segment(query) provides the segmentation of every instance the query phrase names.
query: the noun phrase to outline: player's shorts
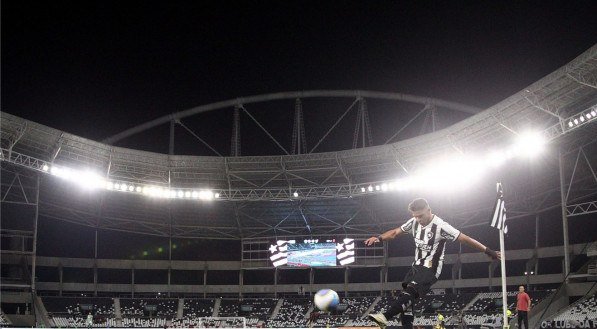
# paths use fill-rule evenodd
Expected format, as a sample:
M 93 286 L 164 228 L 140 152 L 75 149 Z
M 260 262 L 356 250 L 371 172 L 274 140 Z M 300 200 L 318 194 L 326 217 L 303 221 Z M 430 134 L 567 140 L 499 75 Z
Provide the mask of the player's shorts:
M 419 265 L 413 265 L 409 271 L 406 275 L 402 283 L 402 286 L 405 290 L 409 284 L 413 282 L 416 290 L 420 297 L 424 296 L 430 291 L 433 284 L 437 282 L 437 278 L 435 276 L 435 271 L 423 266 Z

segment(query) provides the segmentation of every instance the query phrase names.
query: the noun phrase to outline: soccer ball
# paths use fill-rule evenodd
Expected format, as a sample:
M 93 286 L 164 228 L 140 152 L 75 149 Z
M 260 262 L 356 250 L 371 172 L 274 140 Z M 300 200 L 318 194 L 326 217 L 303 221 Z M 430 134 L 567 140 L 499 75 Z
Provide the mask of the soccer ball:
M 314 299 L 314 303 L 317 308 L 322 311 L 328 311 L 337 307 L 340 301 L 338 294 L 334 290 L 328 289 L 323 289 L 318 291 L 315 295 Z

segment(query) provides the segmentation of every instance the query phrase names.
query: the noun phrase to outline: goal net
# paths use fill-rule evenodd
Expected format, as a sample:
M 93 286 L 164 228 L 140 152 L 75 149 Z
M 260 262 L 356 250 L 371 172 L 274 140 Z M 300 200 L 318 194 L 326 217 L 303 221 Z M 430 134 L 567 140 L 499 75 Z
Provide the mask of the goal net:
M 247 321 L 245 317 L 200 317 L 198 323 L 199 327 L 202 328 L 246 328 Z

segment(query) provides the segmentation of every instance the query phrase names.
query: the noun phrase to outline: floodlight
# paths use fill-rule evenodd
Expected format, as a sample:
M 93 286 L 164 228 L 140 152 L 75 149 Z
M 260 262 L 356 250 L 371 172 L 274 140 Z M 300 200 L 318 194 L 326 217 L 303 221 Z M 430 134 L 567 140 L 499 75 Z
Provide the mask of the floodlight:
M 574 125 L 572 121 L 569 121 L 568 124 L 569 127 L 573 127 Z
M 132 185 L 131 184 L 128 188 L 128 191 L 132 192 L 133 190 L 134 192 L 135 187 Z
M 118 183 L 116 183 L 113 185 L 114 189 L 120 189 L 120 184 Z
M 373 188 L 370 184 L 367 189 L 370 193 L 371 192 L 373 191 Z
M 114 184 L 111 182 L 106 182 L 106 187 L 108 190 L 112 190 L 114 188 Z
M 363 193 L 367 192 L 366 191 L 365 187 L 361 187 L 361 192 Z
M 208 190 L 203 190 L 199 192 L 199 198 L 203 200 L 210 200 L 214 198 L 214 194 L 212 191 Z
M 137 191 L 135 192 L 140 192 L 138 193 L 142 192 L 143 189 L 139 186 L 137 186 L 135 190 Z
M 196 191 L 192 191 L 191 195 L 193 199 L 194 198 L 198 198 L 199 197 L 199 193 Z
M 533 156 L 538 154 L 544 150 L 546 142 L 545 138 L 541 134 L 537 132 L 526 132 L 519 135 L 513 149 L 516 154 L 520 154 L 529 156 Z
M 394 182 L 395 189 L 398 191 L 403 191 L 407 190 L 411 187 L 412 183 L 412 179 L 399 179 Z
M 299 196 L 298 192 L 294 192 L 293 195 L 294 197 L 298 197 Z
M 74 182 L 78 185 L 84 188 L 89 189 L 94 189 L 99 188 L 105 186 L 105 180 L 97 174 L 93 172 L 89 171 L 83 172 L 75 172 L 72 177 L 75 178 Z
M 55 167 L 53 166 L 50 171 L 51 174 L 54 175 L 58 176 L 60 171 L 61 170 L 57 167 Z
M 534 271 L 531 271 L 530 274 L 533 275 L 534 275 Z
M 581 115 L 580 117 L 580 121 L 583 122 L 585 121 L 585 117 Z
M 185 193 L 185 197 L 188 198 L 192 197 L 191 196 L 191 192 L 190 191 L 186 191 Z
M 376 185 L 375 188 L 376 191 L 378 191 L 382 188 L 378 185 Z
M 579 122 L 578 119 L 574 119 L 574 124 L 577 125 L 578 125 Z
M 43 171 L 46 172 L 49 170 L 49 166 L 45 164 L 44 164 L 42 168 Z
M 597 112 L 594 110 L 593 110 L 589 113 L 594 117 L 596 117 L 597 116 Z
M 214 197 L 217 198 L 219 198 L 220 197 L 220 193 L 215 193 Z
M 180 189 L 177 193 L 177 195 L 180 199 L 181 198 L 184 196 L 184 192 L 181 190 Z
M 527 273 L 525 270 L 524 275 L 528 275 L 528 271 Z
M 381 186 L 381 190 L 383 191 L 387 191 L 388 187 L 389 186 L 385 183 L 384 182 Z

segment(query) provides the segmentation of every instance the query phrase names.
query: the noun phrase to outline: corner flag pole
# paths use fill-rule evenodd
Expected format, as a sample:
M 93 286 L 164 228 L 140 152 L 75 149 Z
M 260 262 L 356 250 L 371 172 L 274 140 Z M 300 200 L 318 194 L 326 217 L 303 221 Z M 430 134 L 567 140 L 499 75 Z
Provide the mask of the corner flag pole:
M 506 256 L 505 251 L 504 234 L 508 232 L 506 221 L 507 218 L 502 185 L 499 181 L 496 185 L 497 193 L 496 204 L 494 208 L 492 222 L 491 220 L 490 226 L 499 230 L 499 231 L 501 262 L 501 270 L 502 298 L 503 320 L 503 328 L 508 329 L 507 314 L 507 307 L 506 274 L 506 267 L 505 260 Z
M 507 299 L 507 290 L 505 260 L 505 252 L 504 233 L 504 229 L 500 228 L 499 232 L 500 240 L 501 265 L 501 274 L 502 296 L 503 320 L 503 328 L 509 328 L 509 324 L 507 316 L 507 306 L 508 308 Z

